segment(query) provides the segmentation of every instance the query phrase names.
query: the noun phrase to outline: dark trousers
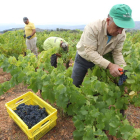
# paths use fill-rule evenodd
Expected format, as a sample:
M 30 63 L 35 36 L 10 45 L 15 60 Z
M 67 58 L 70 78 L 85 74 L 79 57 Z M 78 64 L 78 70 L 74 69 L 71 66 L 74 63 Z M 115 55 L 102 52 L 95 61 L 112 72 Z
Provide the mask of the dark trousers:
M 81 87 L 79 86 L 81 85 L 86 74 L 89 68 L 91 69 L 91 68 L 95 66 L 95 64 L 86 60 L 83 58 L 77 53 L 76 54 L 75 61 L 73 69 L 72 76 L 71 76 L 73 80 L 73 84 L 77 87 Z

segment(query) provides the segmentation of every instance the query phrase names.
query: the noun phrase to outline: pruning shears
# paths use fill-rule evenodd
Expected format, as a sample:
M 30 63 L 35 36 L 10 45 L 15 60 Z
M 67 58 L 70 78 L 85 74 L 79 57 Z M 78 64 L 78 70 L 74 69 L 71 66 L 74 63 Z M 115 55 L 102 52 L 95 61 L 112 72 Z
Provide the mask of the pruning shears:
M 118 69 L 121 75 L 125 73 L 126 72 L 128 71 L 126 70 L 122 70 L 124 69 L 120 68 Z
M 124 69 L 120 68 L 118 69 L 121 75 L 119 81 L 118 82 L 118 86 L 120 86 L 126 81 L 127 77 L 127 75 L 125 75 L 125 72 L 128 70 L 122 70 Z
M 118 69 L 121 75 L 126 73 L 124 72 L 127 72 L 127 70 L 122 70 L 124 69 L 120 68 Z
M 125 72 L 124 71 L 122 68 L 120 68 L 118 69 L 121 75 Z

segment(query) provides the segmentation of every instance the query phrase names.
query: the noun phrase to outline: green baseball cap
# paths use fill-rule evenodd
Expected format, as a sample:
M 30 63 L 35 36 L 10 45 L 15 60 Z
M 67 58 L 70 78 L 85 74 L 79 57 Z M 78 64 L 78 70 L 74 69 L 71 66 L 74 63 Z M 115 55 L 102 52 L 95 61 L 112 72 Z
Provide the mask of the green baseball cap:
M 130 7 L 128 5 L 122 4 L 116 4 L 118 5 L 114 5 L 111 9 L 109 13 L 109 14 L 113 19 L 113 20 L 118 27 L 125 28 L 134 28 L 135 24 L 131 16 L 132 11 Z

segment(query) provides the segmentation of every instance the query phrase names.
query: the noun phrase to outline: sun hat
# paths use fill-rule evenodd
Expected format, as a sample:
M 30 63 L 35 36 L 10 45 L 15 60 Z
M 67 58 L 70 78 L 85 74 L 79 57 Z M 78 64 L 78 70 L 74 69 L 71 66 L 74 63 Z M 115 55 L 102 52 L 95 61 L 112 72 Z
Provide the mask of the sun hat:
M 62 47 L 64 51 L 67 51 L 68 49 L 68 44 L 66 42 L 62 42 Z
M 132 18 L 132 12 L 131 8 L 127 5 L 123 4 L 116 4 L 118 5 L 114 5 L 111 9 L 109 13 L 109 14 L 113 19 L 113 20 L 118 27 L 125 28 L 134 28 L 135 24 Z
M 23 20 L 25 22 L 29 19 L 26 17 L 24 17 Z

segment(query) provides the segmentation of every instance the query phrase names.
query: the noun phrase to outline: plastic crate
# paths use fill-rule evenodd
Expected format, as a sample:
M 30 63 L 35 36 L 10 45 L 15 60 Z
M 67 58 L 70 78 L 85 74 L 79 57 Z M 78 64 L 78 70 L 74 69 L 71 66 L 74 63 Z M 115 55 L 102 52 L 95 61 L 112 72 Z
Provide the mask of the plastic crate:
M 27 136 L 29 140 L 38 140 L 54 127 L 56 125 L 57 115 L 57 110 L 50 105 L 46 102 L 44 101 L 35 94 L 31 92 L 28 92 L 5 104 L 7 111 L 9 115 L 16 123 L 22 130 Z M 45 108 L 47 113 L 48 113 L 48 116 L 41 121 L 35 125 L 30 129 L 28 129 L 28 127 L 23 121 L 14 111 L 19 104 L 21 104 L 24 103 L 27 105 L 39 105 L 42 109 L 43 107 Z

